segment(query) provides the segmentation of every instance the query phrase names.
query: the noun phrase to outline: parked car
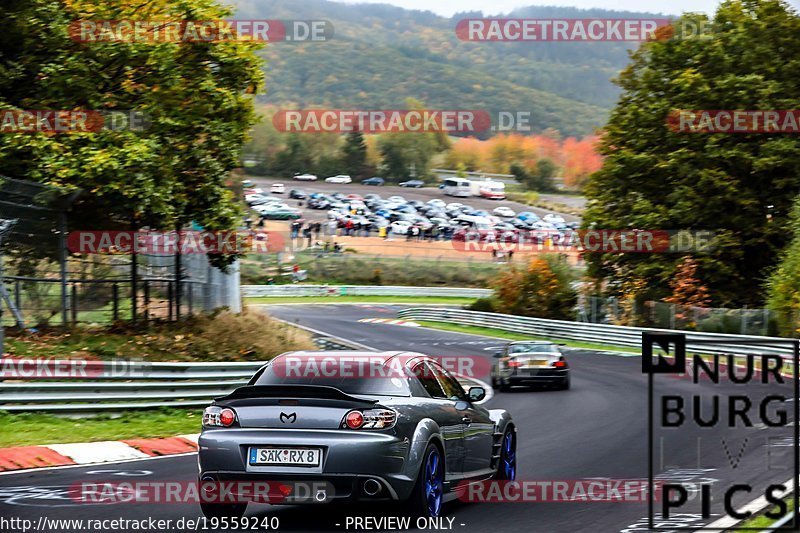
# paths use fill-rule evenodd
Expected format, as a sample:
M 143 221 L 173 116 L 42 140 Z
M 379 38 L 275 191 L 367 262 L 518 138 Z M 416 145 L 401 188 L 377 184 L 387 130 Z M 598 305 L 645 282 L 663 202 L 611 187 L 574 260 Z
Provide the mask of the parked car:
M 245 202 L 250 206 L 262 205 L 268 202 L 268 198 L 260 194 L 246 194 L 245 197 Z
M 388 226 L 393 234 L 402 235 L 406 235 L 409 231 L 412 226 L 411 222 L 403 220 L 398 220 L 393 222 Z
M 506 391 L 516 385 L 524 385 L 551 384 L 565 390 L 570 388 L 570 368 L 558 345 L 548 341 L 519 341 L 507 344 L 503 349 L 495 353 L 491 375 L 492 386 L 502 391 Z
M 316 197 L 318 198 L 313 198 L 308 200 L 307 205 L 310 209 L 323 210 L 331 208 L 331 203 L 327 199 L 320 197 Z
M 427 202 L 428 205 L 433 206 L 434 206 L 441 209 L 445 209 L 447 204 L 443 200 L 439 199 L 432 199 Z
M 500 217 L 509 218 L 513 218 L 517 215 L 512 209 L 506 206 L 501 206 L 493 209 L 493 214 Z
M 289 198 L 294 199 L 298 199 L 303 200 L 308 198 L 308 194 L 304 191 L 299 189 L 292 189 L 289 194 Z
M 364 202 L 364 198 L 360 195 L 356 194 L 349 194 L 344 197 L 345 201 L 353 201 Z
M 398 185 L 401 187 L 410 188 L 420 188 L 424 187 L 425 183 L 423 181 L 419 180 L 410 180 L 408 181 L 402 182 Z
M 382 186 L 385 184 L 385 180 L 383 178 L 377 177 L 373 177 L 364 180 L 363 179 L 361 183 L 364 185 L 373 186 Z
M 270 191 L 273 194 L 284 194 L 285 192 L 285 185 L 280 183 L 276 183 L 271 186 Z
M 301 212 L 284 204 L 277 204 L 273 203 L 255 207 L 254 210 L 259 214 L 261 218 L 271 220 L 293 220 L 300 219 L 302 216 Z
M 305 173 L 307 174 L 296 174 L 293 176 L 293 180 L 298 181 L 317 181 L 318 179 L 319 178 L 315 175 Z
M 348 184 L 352 183 L 352 178 L 347 175 L 339 175 L 330 177 L 325 180 L 327 183 L 344 184 Z
M 531 212 L 526 211 L 517 214 L 517 218 L 524 221 L 529 222 L 534 222 L 540 220 L 539 216 Z
M 565 220 L 562 216 L 553 213 L 549 213 L 544 216 L 542 220 L 549 223 L 554 224 L 565 224 Z
M 508 483 L 517 477 L 517 430 L 511 415 L 503 409 L 486 410 L 480 404 L 486 397 L 486 389 L 476 385 L 465 391 L 457 379 L 432 358 L 418 353 L 397 352 L 345 354 L 355 369 L 381 365 L 372 379 L 286 372 L 290 364 L 341 358 L 341 353 L 315 352 L 295 352 L 278 356 L 257 371 L 247 385 L 215 400 L 204 412 L 198 444 L 199 480 L 221 483 L 248 482 L 275 479 L 297 480 L 321 487 L 307 495 L 291 489 L 291 480 L 281 503 L 316 505 L 342 501 L 376 502 L 387 501 L 403 502 L 409 514 L 427 519 L 440 517 L 444 501 L 455 499 L 464 482 L 493 479 Z M 238 518 L 244 515 L 249 502 L 246 495 L 231 503 L 201 503 L 201 512 L 208 518 Z

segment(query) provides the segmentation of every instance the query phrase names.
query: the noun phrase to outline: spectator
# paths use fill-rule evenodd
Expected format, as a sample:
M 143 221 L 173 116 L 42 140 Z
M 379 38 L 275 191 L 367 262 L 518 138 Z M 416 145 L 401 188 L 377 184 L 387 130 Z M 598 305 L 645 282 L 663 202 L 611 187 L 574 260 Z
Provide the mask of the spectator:
M 313 230 L 315 235 L 315 239 L 319 240 L 320 235 L 321 231 L 321 223 L 317 221 L 314 225 Z
M 337 236 L 338 230 L 338 222 L 335 220 L 331 220 L 328 224 L 329 232 L 330 236 L 334 237 Z
M 353 223 L 352 227 L 354 235 L 358 237 L 362 226 L 360 222 L 357 221 Z
M 312 244 L 312 229 L 310 225 L 304 229 L 304 230 L 303 234 L 307 241 L 307 248 L 310 248 Z
M 345 222 L 345 234 L 348 236 L 352 235 L 352 231 L 354 226 L 353 220 L 349 219 Z
M 385 227 L 379 227 L 378 232 L 378 236 L 383 239 L 386 240 L 388 235 L 387 228 Z
M 303 224 L 297 221 L 294 221 L 291 225 L 291 231 L 290 235 L 291 239 L 297 239 L 299 235 L 299 232 Z

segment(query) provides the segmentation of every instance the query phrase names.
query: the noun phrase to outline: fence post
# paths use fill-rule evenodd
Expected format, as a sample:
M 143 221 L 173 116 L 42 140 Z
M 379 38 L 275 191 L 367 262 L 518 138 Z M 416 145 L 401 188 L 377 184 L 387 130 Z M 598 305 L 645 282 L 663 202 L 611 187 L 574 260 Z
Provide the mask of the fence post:
M 71 317 L 73 326 L 77 325 L 78 319 L 77 284 L 73 283 L 71 286 Z M 67 322 L 64 322 L 63 326 L 67 327 Z
M 112 286 L 113 310 L 113 321 L 116 322 L 119 320 L 119 296 L 118 285 L 115 281 Z
M 167 289 L 168 311 L 168 320 L 171 321 L 173 320 L 173 281 L 167 281 Z
M 66 251 L 67 247 L 66 240 L 66 233 L 67 225 L 65 209 L 62 207 L 59 211 L 59 220 L 58 224 L 59 228 L 59 253 L 60 275 L 62 323 L 65 328 L 68 323 L 68 301 L 67 260 Z M 76 316 L 75 310 L 73 308 L 73 321 Z M 73 301 L 74 299 L 74 291 L 75 287 L 73 284 Z M 74 300 L 71 307 L 76 307 Z
M 149 320 L 150 294 L 150 285 L 148 280 L 144 280 L 144 320 L 146 325 Z

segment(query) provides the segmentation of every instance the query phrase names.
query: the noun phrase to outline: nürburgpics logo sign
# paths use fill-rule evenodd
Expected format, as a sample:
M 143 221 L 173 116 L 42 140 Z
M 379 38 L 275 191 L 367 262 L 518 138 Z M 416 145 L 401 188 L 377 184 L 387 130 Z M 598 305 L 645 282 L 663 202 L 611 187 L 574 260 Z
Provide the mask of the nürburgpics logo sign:
M 704 482 L 660 481 L 661 499 L 649 498 L 649 528 L 656 531 L 695 530 L 701 521 L 707 530 L 742 531 L 759 530 L 742 525 L 759 506 L 747 505 L 759 498 L 768 505 L 766 515 L 775 521 L 790 512 L 785 498 L 793 492 L 795 510 L 793 520 L 777 530 L 796 530 L 798 522 L 798 455 L 800 436 L 798 424 L 798 340 L 766 338 L 762 341 L 724 341 L 724 351 L 719 341 L 698 334 L 688 342 L 685 334 L 661 333 L 643 333 L 642 356 L 643 371 L 648 377 L 648 442 L 650 495 L 657 480 L 669 479 L 670 472 L 693 468 L 708 473 Z M 680 527 L 679 523 L 685 516 L 693 516 L 697 522 Z

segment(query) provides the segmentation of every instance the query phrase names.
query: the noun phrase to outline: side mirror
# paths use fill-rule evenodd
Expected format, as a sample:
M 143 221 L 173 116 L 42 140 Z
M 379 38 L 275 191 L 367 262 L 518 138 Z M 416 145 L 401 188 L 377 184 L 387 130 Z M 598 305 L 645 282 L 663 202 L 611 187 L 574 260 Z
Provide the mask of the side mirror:
M 478 402 L 482 400 L 486 397 L 486 392 L 484 388 L 480 387 L 471 387 L 468 392 L 469 399 L 473 402 Z

